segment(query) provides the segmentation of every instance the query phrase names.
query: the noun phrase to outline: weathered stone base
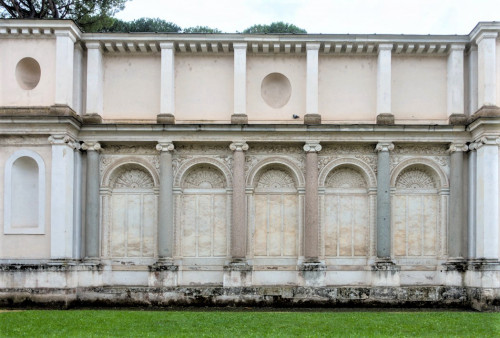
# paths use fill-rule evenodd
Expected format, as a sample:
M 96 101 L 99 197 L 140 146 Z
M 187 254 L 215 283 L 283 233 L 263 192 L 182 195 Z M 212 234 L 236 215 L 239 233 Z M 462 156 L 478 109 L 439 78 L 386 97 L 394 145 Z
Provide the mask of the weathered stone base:
M 295 307 L 407 307 L 472 308 L 479 310 L 500 310 L 500 299 L 498 293 L 495 299 L 491 293 L 475 288 L 436 286 L 384 287 L 302 287 L 292 286 L 226 287 L 214 286 L 210 287 L 98 287 L 90 288 L 59 288 L 0 289 L 0 307 L 17 307 L 36 306 L 66 308 L 92 306 L 132 306 L 153 307 L 176 306 L 230 306 Z

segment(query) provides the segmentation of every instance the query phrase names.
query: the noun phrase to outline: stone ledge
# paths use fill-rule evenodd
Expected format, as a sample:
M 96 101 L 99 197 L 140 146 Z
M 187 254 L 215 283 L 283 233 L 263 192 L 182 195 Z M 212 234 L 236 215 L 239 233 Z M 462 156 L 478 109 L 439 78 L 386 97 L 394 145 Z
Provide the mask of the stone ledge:
M 291 286 L 231 287 L 211 286 L 199 287 L 98 287 L 76 288 L 0 288 L 0 307 L 11 307 L 43 306 L 69 308 L 84 306 L 129 306 L 152 307 L 179 306 L 244 306 L 305 307 L 410 307 L 473 308 L 480 310 L 500 310 L 500 289 L 488 290 L 477 288 L 434 286 L 391 287 L 301 287 Z
M 85 124 L 101 124 L 102 122 L 102 118 L 99 114 L 95 113 L 91 114 L 84 114 L 82 118 L 83 118 L 84 125 Z
M 494 106 L 482 106 L 482 107 L 471 116 L 470 116 L 468 120 L 468 124 L 469 124 L 480 118 L 500 118 L 500 107 Z
M 378 115 L 377 114 L 376 123 L 378 125 L 394 125 L 395 123 L 395 119 L 393 114 L 387 113 L 383 113 Z
M 466 115 L 464 114 L 451 114 L 449 117 L 449 124 L 452 125 L 464 125 L 464 126 L 468 124 L 468 119 Z
M 55 105 L 51 106 L 41 106 L 7 107 L 9 106 L 0 107 L 0 116 L 25 117 L 32 117 L 34 116 L 39 117 L 50 116 L 67 117 L 71 117 L 76 119 L 81 122 L 82 119 L 73 109 L 66 105 Z

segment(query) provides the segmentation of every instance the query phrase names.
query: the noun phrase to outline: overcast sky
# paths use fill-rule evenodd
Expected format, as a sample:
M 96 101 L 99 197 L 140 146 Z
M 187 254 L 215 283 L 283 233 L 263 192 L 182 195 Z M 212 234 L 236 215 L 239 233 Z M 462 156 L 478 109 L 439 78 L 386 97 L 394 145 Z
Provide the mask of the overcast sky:
M 277 21 L 292 23 L 307 30 L 308 33 L 341 33 L 442 34 L 468 34 L 479 21 L 500 21 L 500 0 L 308 0 L 140 0 L 130 0 L 123 11 L 117 14 L 116 17 L 127 21 L 143 17 L 156 17 L 173 22 L 183 28 L 200 25 L 217 28 L 225 32 L 241 31 L 255 24 L 267 24 Z

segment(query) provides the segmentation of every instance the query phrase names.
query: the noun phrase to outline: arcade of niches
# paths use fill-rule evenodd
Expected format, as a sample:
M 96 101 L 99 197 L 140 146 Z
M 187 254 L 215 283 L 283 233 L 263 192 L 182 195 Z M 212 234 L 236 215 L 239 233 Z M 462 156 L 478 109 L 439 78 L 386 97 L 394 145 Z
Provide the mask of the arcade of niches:
M 379 35 L 110 34 L 85 34 L 70 21 L 0 20 L 0 306 L 47 304 L 58 306 L 97 305 L 166 305 L 397 306 L 470 307 L 481 310 L 500 310 L 500 156 L 500 23 L 480 22 L 470 34 L 449 36 Z

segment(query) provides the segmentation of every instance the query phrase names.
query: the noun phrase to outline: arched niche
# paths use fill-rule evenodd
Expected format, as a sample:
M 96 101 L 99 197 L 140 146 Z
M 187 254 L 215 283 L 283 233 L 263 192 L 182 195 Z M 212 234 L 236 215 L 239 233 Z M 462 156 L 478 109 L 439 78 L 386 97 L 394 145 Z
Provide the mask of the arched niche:
M 369 253 L 370 233 L 373 217 L 373 207 L 375 195 L 369 195 L 369 188 L 373 181 L 371 173 L 367 174 L 366 169 L 361 167 L 356 163 L 337 162 L 329 165 L 330 172 L 322 171 L 321 182 L 324 188 L 320 199 L 321 203 L 323 240 L 325 257 L 367 257 Z
M 448 180 L 439 167 L 429 160 L 421 161 L 414 159 L 400 164 L 394 171 L 391 183 L 393 187 L 392 202 L 392 242 L 394 257 L 420 257 L 437 258 L 442 252 L 442 237 L 445 232 L 446 222 L 443 216 L 447 214 L 447 190 Z
M 33 151 L 23 149 L 16 152 L 9 157 L 5 165 L 4 190 L 4 234 L 45 234 L 45 165 L 41 156 L 37 153 Z
M 253 190 L 253 194 L 249 196 L 251 208 L 249 214 L 249 220 L 252 242 L 251 247 L 253 248 L 252 255 L 256 257 L 296 257 L 299 253 L 299 220 L 302 215 L 299 198 L 298 187 L 301 182 L 294 169 L 280 162 L 275 161 L 261 166 L 253 175 L 251 181 Z
M 230 219 L 231 196 L 227 188 L 228 186 L 227 177 L 221 169 L 212 162 L 199 163 L 199 161 L 186 168 L 180 178 L 180 188 L 181 194 L 176 195 L 178 210 L 177 226 L 180 237 L 180 256 L 185 257 L 195 258 L 224 257 L 228 255 L 228 234 Z
M 103 217 L 103 256 L 115 259 L 128 259 L 151 258 L 156 256 L 158 200 L 155 178 L 151 173 L 153 169 L 137 161 L 129 162 L 124 159 L 114 164 L 105 177 L 106 189 L 102 189 Z

